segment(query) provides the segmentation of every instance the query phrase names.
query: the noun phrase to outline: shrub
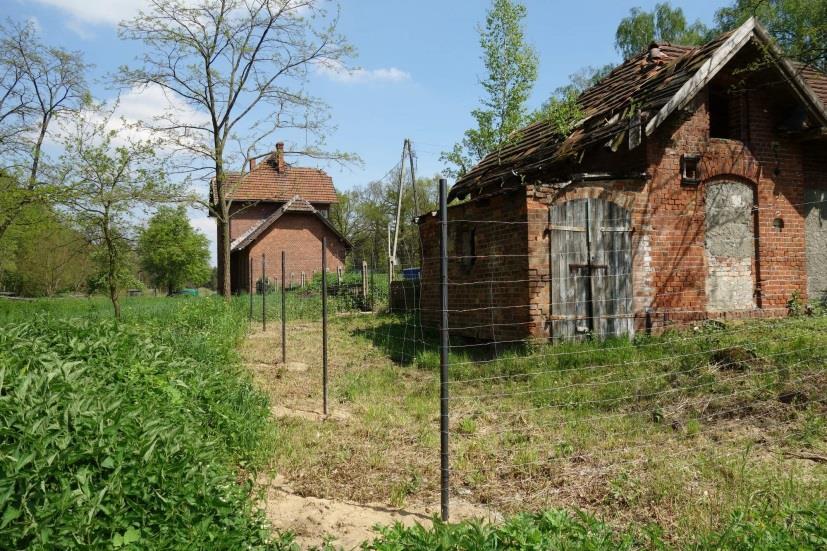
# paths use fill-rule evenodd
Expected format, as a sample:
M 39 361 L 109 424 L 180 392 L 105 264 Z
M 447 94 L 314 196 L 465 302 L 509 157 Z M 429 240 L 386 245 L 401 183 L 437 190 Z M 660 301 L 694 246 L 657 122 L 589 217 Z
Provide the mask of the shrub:
M 191 301 L 159 318 L 144 317 L 137 322 L 117 325 L 110 321 L 44 316 L 0 326 L 0 543 L 11 548 L 81 548 L 202 549 L 281 548 L 290 538 L 272 541 L 261 517 L 251 506 L 252 474 L 261 444 L 268 431 L 267 401 L 240 371 L 231 348 L 244 326 L 237 311 L 218 300 Z

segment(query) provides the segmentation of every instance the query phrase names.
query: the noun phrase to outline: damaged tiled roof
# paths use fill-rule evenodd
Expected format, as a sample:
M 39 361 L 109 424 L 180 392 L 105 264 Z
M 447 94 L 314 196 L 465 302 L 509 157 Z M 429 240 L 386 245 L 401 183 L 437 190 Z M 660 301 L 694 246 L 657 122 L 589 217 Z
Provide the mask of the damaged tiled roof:
M 825 105 L 827 105 L 827 74 L 818 71 L 810 66 L 799 63 L 794 63 L 795 67 L 800 73 L 802 77 L 813 90 Z
M 644 52 L 620 65 L 594 86 L 584 91 L 577 101 L 583 117 L 568 136 L 561 136 L 550 122 L 542 121 L 523 128 L 513 142 L 490 154 L 457 181 L 450 191 L 449 199 L 463 198 L 473 193 L 478 194 L 495 186 L 517 185 L 520 174 L 548 167 L 564 160 L 576 158 L 591 145 L 605 144 L 616 152 L 636 125 L 646 126 L 646 133 L 674 108 L 676 94 L 704 73 L 718 70 L 719 66 L 711 67 L 711 61 L 729 48 L 740 48 L 750 37 L 757 35 L 761 41 L 767 40 L 766 33 L 754 20 L 750 20 L 739 28 L 721 35 L 699 47 L 680 46 L 663 43 L 657 45 L 661 57 L 649 58 L 649 52 Z M 824 103 L 827 77 L 811 70 L 801 76 Z M 648 118 L 659 119 L 653 120 L 646 124 Z
M 337 202 L 336 194 L 331 177 L 321 170 L 313 168 L 291 166 L 284 162 L 282 171 L 279 171 L 275 155 L 271 155 L 242 177 L 238 173 L 228 174 L 228 183 L 233 201 L 273 201 L 277 202 L 286 201 L 298 195 L 312 203 L 325 203 L 329 204 Z
M 291 212 L 304 212 L 314 215 L 338 237 L 345 245 L 349 250 L 352 246 L 351 243 L 332 225 L 328 219 L 320 214 L 312 205 L 309 201 L 298 195 L 295 195 L 287 201 L 272 214 L 253 226 L 231 242 L 231 251 L 235 251 L 244 249 L 252 243 L 286 213 Z

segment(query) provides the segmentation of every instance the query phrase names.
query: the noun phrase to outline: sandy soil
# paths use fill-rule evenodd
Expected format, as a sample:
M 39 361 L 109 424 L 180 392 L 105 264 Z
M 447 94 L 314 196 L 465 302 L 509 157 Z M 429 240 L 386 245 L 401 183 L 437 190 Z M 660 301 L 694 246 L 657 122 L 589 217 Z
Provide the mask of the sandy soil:
M 284 478 L 280 476 L 271 480 L 262 479 L 258 482 L 266 489 L 265 497 L 261 505 L 273 527 L 281 531 L 292 531 L 296 536 L 296 541 L 303 546 L 320 545 L 329 537 L 335 545 L 348 549 L 358 548 L 361 543 L 377 536 L 375 525 L 391 525 L 398 522 L 408 526 L 418 523 L 426 526 L 430 525 L 432 516 L 439 513 L 438 507 L 414 506 L 406 510 L 396 509 L 380 504 L 367 504 L 302 496 L 295 493 Z M 494 521 L 499 520 L 499 516 L 482 508 L 454 498 L 451 502 L 452 521 L 474 518 L 480 518 Z

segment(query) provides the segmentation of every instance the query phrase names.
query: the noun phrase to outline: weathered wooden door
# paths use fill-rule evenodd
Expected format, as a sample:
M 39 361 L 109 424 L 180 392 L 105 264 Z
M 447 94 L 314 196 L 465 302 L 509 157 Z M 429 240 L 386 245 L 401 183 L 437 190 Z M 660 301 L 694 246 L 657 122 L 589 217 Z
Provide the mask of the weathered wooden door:
M 590 198 L 573 200 L 555 205 L 549 208 L 550 266 L 551 337 L 556 341 L 592 336 L 599 338 L 633 334 L 632 291 L 631 216 L 627 209 L 607 200 Z

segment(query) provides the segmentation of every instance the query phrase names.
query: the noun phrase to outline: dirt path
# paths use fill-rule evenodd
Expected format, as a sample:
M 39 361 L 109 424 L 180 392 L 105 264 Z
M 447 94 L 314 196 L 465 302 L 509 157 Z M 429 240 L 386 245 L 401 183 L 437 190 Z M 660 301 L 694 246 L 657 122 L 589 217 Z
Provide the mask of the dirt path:
M 359 493 L 352 482 L 336 488 L 322 483 L 322 475 L 329 476 L 329 471 L 348 467 L 327 462 L 327 457 L 316 456 L 302 471 L 300 480 L 290 480 L 290 469 L 275 467 L 270 476 L 260 476 L 259 485 L 265 490 L 261 506 L 273 527 L 280 531 L 292 531 L 301 546 L 319 546 L 332 537 L 336 546 L 352 549 L 377 536 L 375 525 L 416 524 L 430 525 L 432 516 L 439 513 L 438 495 L 432 488 L 409 497 L 401 509 L 371 498 L 377 494 Z M 258 385 L 271 396 L 271 413 L 284 426 L 300 427 L 303 434 L 323 432 L 341 443 L 352 437 L 352 432 L 361 430 L 359 412 L 352 412 L 343 404 L 335 404 L 327 418 L 322 414 L 317 380 L 320 370 L 316 323 L 296 323 L 289 328 L 288 341 L 291 345 L 287 365 L 280 362 L 280 334 L 278 328 L 253 332 L 241 348 L 242 357 Z M 498 520 L 497 514 L 462 500 L 451 499 L 452 521 L 474 518 Z M 343 369 L 343 359 L 339 356 L 331 365 L 332 372 Z M 385 475 L 381 472 L 373 472 L 370 477 Z M 361 473 L 348 473 L 357 479 Z

